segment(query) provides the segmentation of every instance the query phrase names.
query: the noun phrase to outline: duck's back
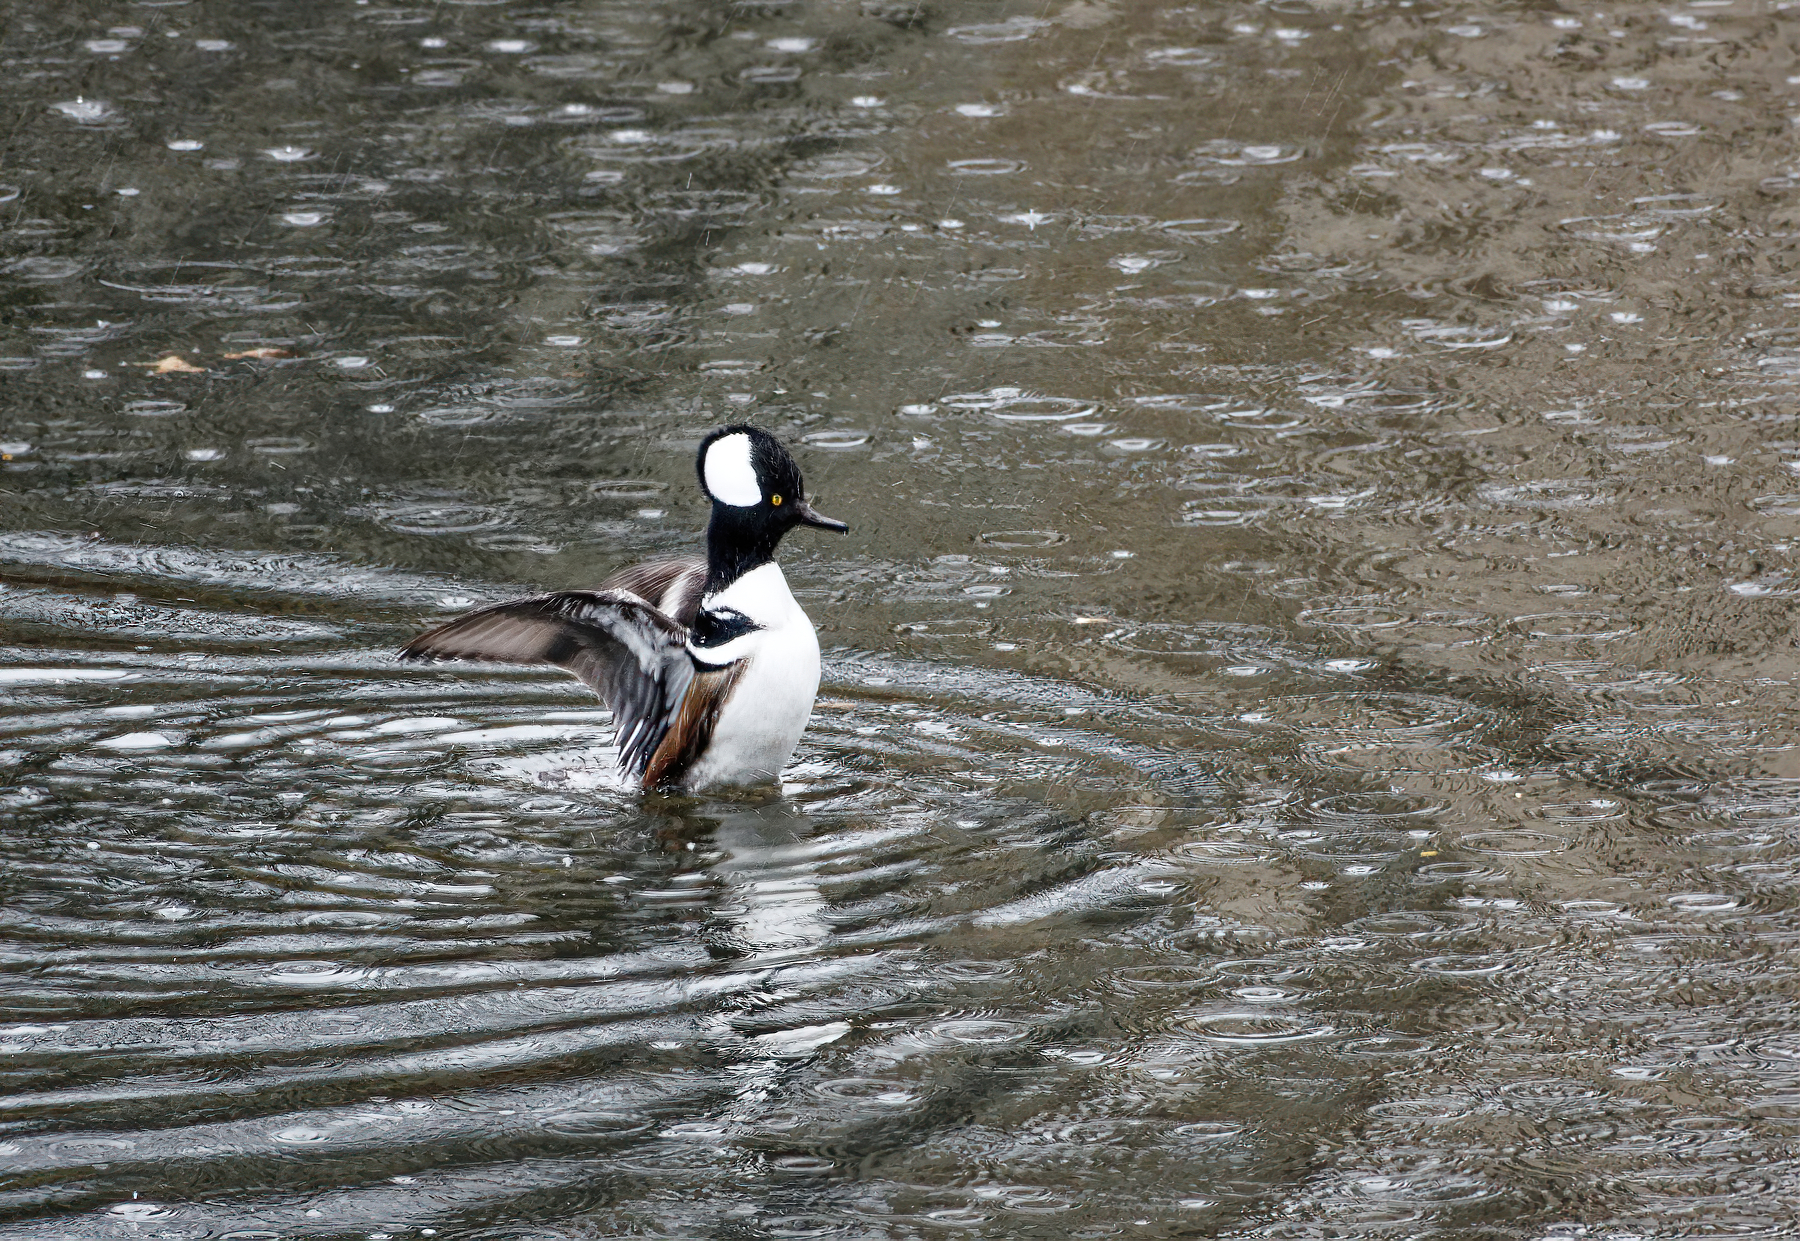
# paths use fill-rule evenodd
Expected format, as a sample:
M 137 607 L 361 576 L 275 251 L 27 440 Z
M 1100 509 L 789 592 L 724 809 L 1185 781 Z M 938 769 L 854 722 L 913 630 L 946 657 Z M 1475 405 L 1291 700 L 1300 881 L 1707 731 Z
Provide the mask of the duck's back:
M 638 596 L 684 626 L 691 626 L 701 604 L 707 572 L 706 561 L 700 557 L 683 557 L 638 564 L 619 571 L 607 579 L 599 589 L 627 591 Z

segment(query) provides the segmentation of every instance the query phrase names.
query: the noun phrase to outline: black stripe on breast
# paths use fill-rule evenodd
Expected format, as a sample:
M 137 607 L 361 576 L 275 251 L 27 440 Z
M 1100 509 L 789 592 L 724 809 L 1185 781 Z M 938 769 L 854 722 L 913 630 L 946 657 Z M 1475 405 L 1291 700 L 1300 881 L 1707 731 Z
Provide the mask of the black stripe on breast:
M 695 618 L 689 629 L 691 646 L 702 650 L 722 646 L 735 639 L 764 628 L 742 613 L 732 609 L 701 610 Z

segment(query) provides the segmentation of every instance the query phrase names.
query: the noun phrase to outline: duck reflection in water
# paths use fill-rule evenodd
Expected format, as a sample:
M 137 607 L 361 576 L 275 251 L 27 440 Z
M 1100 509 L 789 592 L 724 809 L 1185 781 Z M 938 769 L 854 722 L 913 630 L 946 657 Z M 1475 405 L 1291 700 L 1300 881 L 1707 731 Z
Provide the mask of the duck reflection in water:
M 705 938 L 709 951 L 719 957 L 803 956 L 830 936 L 833 928 L 822 916 L 826 903 L 815 874 L 827 855 L 842 848 L 842 842 L 812 840 L 813 821 L 787 797 L 743 798 L 713 800 L 687 811 L 657 834 L 665 847 L 673 851 L 710 847 L 723 856 L 706 869 L 715 894 Z

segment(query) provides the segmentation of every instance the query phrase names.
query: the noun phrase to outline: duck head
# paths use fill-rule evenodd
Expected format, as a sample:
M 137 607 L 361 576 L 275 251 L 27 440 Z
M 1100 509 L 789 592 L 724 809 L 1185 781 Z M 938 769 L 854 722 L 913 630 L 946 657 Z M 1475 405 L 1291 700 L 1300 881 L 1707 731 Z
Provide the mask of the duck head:
M 716 592 L 745 572 L 771 560 L 782 537 L 792 528 L 803 525 L 841 533 L 848 532 L 848 524 L 821 515 L 808 504 L 799 467 L 785 447 L 767 431 L 748 425 L 733 425 L 714 431 L 701 442 L 695 462 L 702 490 L 713 503 L 708 532 L 708 594 Z

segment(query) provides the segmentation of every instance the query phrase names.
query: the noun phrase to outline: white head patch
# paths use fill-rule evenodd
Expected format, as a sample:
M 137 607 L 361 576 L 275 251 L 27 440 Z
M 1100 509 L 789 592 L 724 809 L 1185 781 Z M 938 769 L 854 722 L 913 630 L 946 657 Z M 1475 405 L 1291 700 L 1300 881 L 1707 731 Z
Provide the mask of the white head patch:
M 736 507 L 750 507 L 761 503 L 763 497 L 752 461 L 750 436 L 740 433 L 721 437 L 708 447 L 704 465 L 704 476 L 707 489 L 715 500 Z

